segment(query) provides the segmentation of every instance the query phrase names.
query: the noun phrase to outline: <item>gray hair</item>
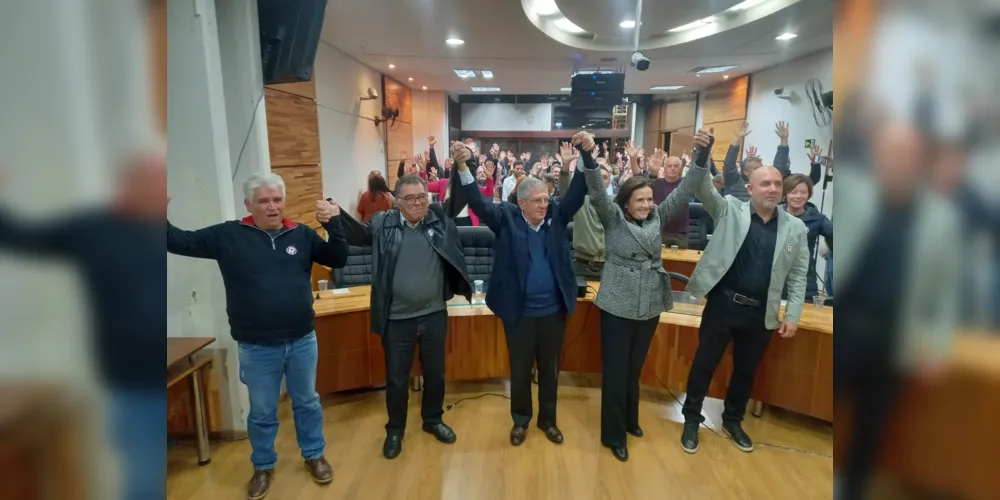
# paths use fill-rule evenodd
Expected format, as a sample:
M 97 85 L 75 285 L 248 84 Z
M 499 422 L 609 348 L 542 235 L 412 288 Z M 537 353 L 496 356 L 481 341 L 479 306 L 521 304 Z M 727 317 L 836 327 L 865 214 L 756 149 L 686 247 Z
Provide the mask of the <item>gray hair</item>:
M 402 186 L 407 185 L 421 185 L 425 193 L 428 190 L 426 181 L 418 175 L 412 174 L 408 174 L 399 178 L 394 188 L 394 195 L 398 196 Z
M 282 196 L 286 196 L 286 189 L 285 184 L 281 176 L 272 172 L 266 173 L 256 173 L 250 176 L 245 182 L 243 186 L 244 198 L 247 201 L 252 201 L 258 189 L 262 187 L 271 188 L 276 188 L 280 189 Z
M 535 177 L 526 177 L 517 187 L 517 198 L 522 199 L 528 199 L 533 192 L 541 190 L 548 193 L 548 188 L 543 181 Z

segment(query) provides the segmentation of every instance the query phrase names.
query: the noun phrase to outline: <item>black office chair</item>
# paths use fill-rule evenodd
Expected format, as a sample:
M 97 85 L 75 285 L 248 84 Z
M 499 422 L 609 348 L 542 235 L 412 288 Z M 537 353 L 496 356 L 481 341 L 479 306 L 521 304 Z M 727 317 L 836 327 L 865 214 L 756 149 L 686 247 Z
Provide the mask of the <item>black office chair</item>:
M 340 269 L 335 269 L 333 275 L 334 286 L 337 288 L 347 288 L 372 284 L 372 247 L 368 246 L 362 247 L 354 246 L 350 246 L 346 265 Z
M 494 236 L 491 230 L 485 226 L 472 226 L 458 227 L 460 242 L 470 280 L 480 280 L 484 282 L 483 291 L 487 293 L 493 259 L 492 250 Z

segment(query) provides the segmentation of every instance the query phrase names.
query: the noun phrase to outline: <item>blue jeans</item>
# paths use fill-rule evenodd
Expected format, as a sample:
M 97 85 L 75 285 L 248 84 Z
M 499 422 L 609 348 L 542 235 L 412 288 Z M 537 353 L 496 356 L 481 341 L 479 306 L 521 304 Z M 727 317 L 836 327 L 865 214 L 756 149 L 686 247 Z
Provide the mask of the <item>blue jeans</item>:
M 121 469 L 120 500 L 141 500 L 166 497 L 167 442 L 165 438 L 167 407 L 165 390 L 112 389 L 110 393 L 110 418 L 111 430 Z
M 318 351 L 315 331 L 301 338 L 277 343 L 238 342 L 240 379 L 248 388 L 250 405 L 250 410 L 247 421 L 248 433 L 252 448 L 251 461 L 255 470 L 272 470 L 277 460 L 274 442 L 278 428 L 277 410 L 282 378 L 285 377 L 288 394 L 291 398 L 297 440 L 303 458 L 307 460 L 322 457 L 326 443 L 323 434 L 323 412 L 315 386 L 317 371 Z

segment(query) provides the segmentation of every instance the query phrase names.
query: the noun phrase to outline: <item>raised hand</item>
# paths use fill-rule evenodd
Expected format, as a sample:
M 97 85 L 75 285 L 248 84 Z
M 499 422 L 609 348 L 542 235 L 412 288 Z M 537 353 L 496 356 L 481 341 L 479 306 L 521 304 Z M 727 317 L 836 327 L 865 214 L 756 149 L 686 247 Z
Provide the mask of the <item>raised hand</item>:
M 810 163 L 817 163 L 818 158 L 820 158 L 822 153 L 822 149 L 818 146 L 813 146 L 807 154 Z
M 631 158 L 638 158 L 640 155 L 639 151 L 635 145 L 634 145 L 633 141 L 630 140 L 625 143 L 625 153 Z
M 316 200 L 316 219 L 321 223 L 328 223 L 332 218 L 340 215 L 340 209 L 338 205 L 324 200 Z
M 480 164 L 484 163 L 486 161 L 487 157 L 485 154 L 479 154 L 478 158 Z
M 437 141 L 434 135 L 430 135 L 428 138 L 428 143 L 430 148 L 436 147 L 435 146 Z
M 487 179 L 494 177 L 496 172 L 496 167 L 495 163 L 491 167 L 489 163 L 484 166 L 484 170 L 486 174 Z
M 408 152 L 404 150 L 405 151 L 401 151 L 400 155 L 400 159 L 404 161 L 408 159 Z
M 573 145 L 568 142 L 563 142 L 560 147 L 560 159 L 564 165 L 569 165 L 576 156 L 578 154 Z
M 415 159 L 418 166 L 422 169 L 426 167 L 427 157 L 429 154 L 424 153 L 426 154 L 420 154 L 416 155 Z
M 752 145 L 749 145 L 747 149 L 747 157 L 757 157 L 757 153 L 758 151 L 756 147 Z
M 780 139 L 780 145 L 787 145 L 789 136 L 789 127 L 787 123 L 783 121 L 776 122 L 775 132 Z
M 468 168 L 466 163 L 472 156 L 472 151 L 466 144 L 456 141 L 451 144 L 449 149 L 450 155 L 459 170 L 466 171 Z
M 588 132 L 582 131 L 574 135 L 571 140 L 574 146 L 579 145 L 584 151 L 593 152 L 596 146 L 593 135 Z M 602 143 L 605 148 L 606 148 L 606 143 Z
M 746 121 L 742 121 L 739 126 L 737 133 L 740 139 L 745 138 L 752 132 L 749 127 L 749 123 Z
M 708 129 L 704 128 L 699 129 L 696 133 L 693 139 L 693 143 L 695 147 L 700 149 L 708 146 L 710 142 L 711 134 Z

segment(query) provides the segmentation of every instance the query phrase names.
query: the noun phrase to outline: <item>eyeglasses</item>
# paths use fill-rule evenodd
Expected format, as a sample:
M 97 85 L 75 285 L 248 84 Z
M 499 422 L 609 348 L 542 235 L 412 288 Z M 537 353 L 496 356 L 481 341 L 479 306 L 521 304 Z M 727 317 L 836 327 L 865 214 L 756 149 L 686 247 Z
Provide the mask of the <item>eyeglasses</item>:
M 428 194 L 421 194 L 419 195 L 412 195 L 400 198 L 398 198 L 402 200 L 409 205 L 426 204 L 429 200 Z
M 545 197 L 546 198 L 534 199 L 524 199 L 524 201 L 533 205 L 538 206 L 546 206 L 550 204 L 551 198 Z

